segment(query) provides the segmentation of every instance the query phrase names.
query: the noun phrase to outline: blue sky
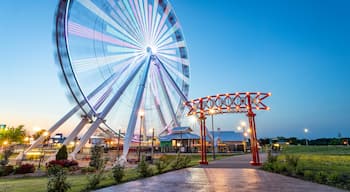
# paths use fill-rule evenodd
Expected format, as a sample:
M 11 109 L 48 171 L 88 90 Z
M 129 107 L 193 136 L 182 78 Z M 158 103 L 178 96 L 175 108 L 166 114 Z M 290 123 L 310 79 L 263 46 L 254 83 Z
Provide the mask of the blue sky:
M 256 118 L 259 137 L 271 137 L 280 135 L 303 137 L 303 129 L 307 127 L 310 131 L 309 137 L 336 137 L 339 131 L 343 136 L 350 136 L 350 106 L 347 97 L 350 93 L 350 47 L 349 2 L 345 0 L 325 1 L 305 0 L 286 0 L 248 1 L 224 0 L 219 2 L 206 0 L 197 1 L 177 0 L 171 2 L 181 23 L 188 47 L 191 62 L 190 99 L 220 93 L 243 91 L 251 91 L 272 92 L 272 97 L 265 101 L 271 108 L 271 112 L 259 111 Z M 57 77 L 58 69 L 55 64 L 52 39 L 54 15 L 57 2 L 44 0 L 24 1 L 4 1 L 0 8 L 0 49 L 1 65 L 0 86 L 1 90 L 0 103 L 0 121 L 12 125 L 25 124 L 28 129 L 37 126 L 46 128 L 54 123 L 71 108 L 72 104 L 67 100 L 65 88 Z M 214 117 L 216 126 L 226 130 L 235 129 L 241 119 L 246 119 L 243 115 L 229 114 Z

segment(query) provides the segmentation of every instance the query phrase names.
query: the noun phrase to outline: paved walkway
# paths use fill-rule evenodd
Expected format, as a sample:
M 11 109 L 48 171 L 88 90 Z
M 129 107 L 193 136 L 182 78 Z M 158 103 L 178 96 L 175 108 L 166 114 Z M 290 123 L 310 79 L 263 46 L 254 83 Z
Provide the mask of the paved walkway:
M 159 191 L 164 192 L 233 192 L 243 192 L 257 191 L 262 192 L 294 192 L 305 191 L 328 192 L 330 191 L 339 192 L 343 190 L 297 179 L 277 174 L 266 172 L 249 165 L 250 155 L 240 155 L 213 162 L 206 166 L 201 166 L 174 171 L 144 179 L 141 179 L 110 187 L 98 190 L 98 192 L 130 191 L 137 192 L 155 192 Z M 261 159 L 265 159 L 263 155 Z

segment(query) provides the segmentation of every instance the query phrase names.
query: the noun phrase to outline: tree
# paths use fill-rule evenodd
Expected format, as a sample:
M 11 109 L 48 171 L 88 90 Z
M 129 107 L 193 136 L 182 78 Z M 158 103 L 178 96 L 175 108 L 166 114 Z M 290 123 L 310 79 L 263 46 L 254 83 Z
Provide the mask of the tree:
M 0 142 L 3 143 L 6 141 L 10 144 L 11 143 L 22 143 L 24 139 L 26 134 L 25 135 L 24 125 L 19 125 L 18 127 L 14 127 L 4 128 L 0 129 Z
M 38 139 L 38 138 L 44 134 L 45 131 L 46 133 L 46 130 L 44 129 L 42 129 L 38 131 L 33 135 L 34 140 Z
M 59 150 L 56 155 L 56 160 L 67 160 L 68 156 L 67 149 L 66 145 L 63 145 Z

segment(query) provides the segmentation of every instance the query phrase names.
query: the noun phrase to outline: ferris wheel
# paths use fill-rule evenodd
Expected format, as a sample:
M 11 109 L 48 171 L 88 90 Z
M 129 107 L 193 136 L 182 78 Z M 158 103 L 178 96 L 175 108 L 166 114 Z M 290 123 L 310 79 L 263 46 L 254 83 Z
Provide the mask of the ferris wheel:
M 106 127 L 115 131 L 119 129 L 126 129 L 124 143 L 123 158 L 126 156 L 135 131 L 142 126 L 144 133 L 146 129 L 156 128 L 159 134 L 174 126 L 180 126 L 181 117 L 184 109 L 183 102 L 187 100 L 189 85 L 189 63 L 186 45 L 179 22 L 170 3 L 166 0 L 61 0 L 59 6 L 56 18 L 56 36 L 57 56 L 62 72 L 62 76 L 66 83 L 73 101 L 78 105 L 87 121 L 82 121 L 81 125 L 72 130 L 75 136 L 88 124 L 88 128 L 81 138 L 80 143 L 72 153 L 77 153 L 99 127 Z

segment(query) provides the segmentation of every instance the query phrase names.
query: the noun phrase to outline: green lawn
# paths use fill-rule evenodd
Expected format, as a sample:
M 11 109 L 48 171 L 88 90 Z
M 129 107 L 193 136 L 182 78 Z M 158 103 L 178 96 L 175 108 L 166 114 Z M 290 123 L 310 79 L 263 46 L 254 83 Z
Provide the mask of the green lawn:
M 345 189 L 350 189 L 350 147 L 344 146 L 288 146 L 278 155 L 277 159 L 271 158 L 268 162 L 264 164 L 263 169 L 270 171 L 304 179 L 307 180 L 323 184 L 334 186 Z
M 346 146 L 293 146 L 291 145 L 284 148 L 283 147 L 282 153 L 287 154 L 296 154 L 294 153 L 302 154 L 306 154 L 304 153 L 310 154 L 329 155 L 350 155 L 350 147 Z
M 0 192 L 29 192 L 27 191 L 34 192 L 46 192 L 46 185 L 48 180 L 47 177 L 27 177 L 25 178 L 0 178 Z M 77 192 L 82 191 L 85 187 L 87 183 L 87 175 L 80 174 L 82 175 L 69 175 L 67 181 L 71 183 L 72 187 L 70 191 Z M 111 171 L 105 171 L 104 178 L 98 186 L 100 188 L 113 185 L 115 184 L 112 175 Z M 124 177 L 123 182 L 134 180 L 140 178 L 140 177 L 135 169 L 127 169 Z M 191 161 L 189 166 L 193 166 L 197 165 L 201 157 L 197 154 L 191 156 Z M 220 159 L 233 155 L 223 155 L 219 154 L 221 155 L 216 155 L 216 159 Z M 169 165 L 165 172 L 172 170 Z M 208 156 L 208 161 L 211 161 L 211 156 Z M 154 167 L 154 173 L 156 170 Z

